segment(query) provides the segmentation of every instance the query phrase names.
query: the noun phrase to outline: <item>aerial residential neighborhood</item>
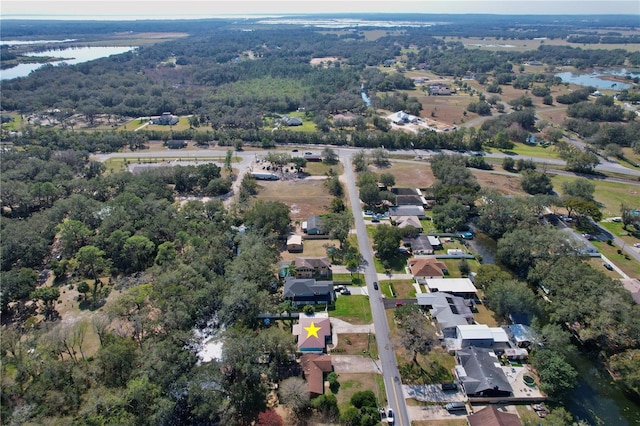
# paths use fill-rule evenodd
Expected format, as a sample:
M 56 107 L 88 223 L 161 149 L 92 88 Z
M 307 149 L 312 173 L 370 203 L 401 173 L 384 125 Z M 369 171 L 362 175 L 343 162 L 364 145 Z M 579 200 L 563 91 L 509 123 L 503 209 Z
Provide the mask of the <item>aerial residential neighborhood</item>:
M 329 14 L 295 12 L 280 13 L 277 3 L 262 16 L 200 16 L 212 4 L 180 4 L 189 17 L 156 18 L 146 5 L 145 19 L 29 19 L 6 12 L 20 9 L 17 1 L 3 3 L 0 86 L 0 259 L 1 423 L 32 425 L 342 425 L 346 426 L 505 425 L 631 425 L 640 423 L 640 119 L 640 39 L 637 6 L 612 1 L 607 10 L 564 11 L 561 1 L 542 14 L 538 2 L 521 2 L 512 16 L 485 1 L 480 11 L 436 13 L 433 2 L 415 3 L 413 12 L 381 12 L 394 4 L 368 3 L 366 13 L 344 14 L 342 4 Z

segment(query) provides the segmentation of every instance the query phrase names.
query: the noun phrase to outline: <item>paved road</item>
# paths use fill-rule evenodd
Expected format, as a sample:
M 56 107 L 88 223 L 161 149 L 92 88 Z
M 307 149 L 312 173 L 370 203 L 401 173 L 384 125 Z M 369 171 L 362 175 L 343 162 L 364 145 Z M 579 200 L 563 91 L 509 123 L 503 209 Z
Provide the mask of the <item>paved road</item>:
M 363 269 L 368 292 L 370 296 L 370 302 L 376 334 L 380 363 L 379 365 L 382 371 L 389 405 L 395 413 L 395 424 L 401 426 L 410 426 L 410 423 L 394 351 L 390 336 L 389 328 L 382 297 L 380 291 L 374 289 L 373 285 L 378 279 L 374 266 L 373 253 L 366 230 L 357 189 L 355 185 L 355 176 L 351 164 L 351 151 L 341 150 L 340 156 L 344 166 L 347 188 L 354 217 L 360 252 L 365 263 Z

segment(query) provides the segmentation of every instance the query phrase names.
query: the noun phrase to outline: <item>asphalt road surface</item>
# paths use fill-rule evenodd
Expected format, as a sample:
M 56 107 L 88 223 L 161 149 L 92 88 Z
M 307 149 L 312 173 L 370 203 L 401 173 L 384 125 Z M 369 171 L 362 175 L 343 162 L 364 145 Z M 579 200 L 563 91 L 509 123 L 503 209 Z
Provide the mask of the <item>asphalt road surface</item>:
M 366 230 L 358 193 L 355 183 L 356 179 L 351 164 L 351 152 L 341 149 L 340 156 L 344 166 L 348 192 L 351 202 L 351 206 L 354 218 L 360 252 L 364 261 L 363 269 L 367 287 L 370 298 L 370 302 L 375 329 L 379 355 L 379 366 L 382 371 L 389 406 L 395 413 L 395 424 L 401 426 L 410 426 L 410 422 L 403 394 L 402 385 L 392 344 L 382 296 L 379 290 L 374 289 L 373 284 L 378 279 L 374 264 L 373 253 Z

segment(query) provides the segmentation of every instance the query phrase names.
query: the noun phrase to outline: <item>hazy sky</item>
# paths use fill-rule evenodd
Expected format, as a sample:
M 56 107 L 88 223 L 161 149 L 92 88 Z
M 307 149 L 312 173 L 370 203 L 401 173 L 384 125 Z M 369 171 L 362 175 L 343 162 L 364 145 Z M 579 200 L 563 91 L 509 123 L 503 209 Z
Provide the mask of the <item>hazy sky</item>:
M 385 1 L 355 0 L 307 0 L 285 1 L 263 0 L 191 0 L 183 1 L 145 0 L 115 1 L 103 0 L 2 0 L 0 6 L 0 17 L 5 18 L 96 19 L 142 19 L 205 18 L 229 15 L 270 15 L 324 13 L 392 12 L 411 13 L 477 13 L 500 14 L 615 14 L 638 15 L 640 25 L 640 0 L 607 0 L 595 1 L 573 0 L 511 0 L 507 1 L 465 0 L 389 0 Z

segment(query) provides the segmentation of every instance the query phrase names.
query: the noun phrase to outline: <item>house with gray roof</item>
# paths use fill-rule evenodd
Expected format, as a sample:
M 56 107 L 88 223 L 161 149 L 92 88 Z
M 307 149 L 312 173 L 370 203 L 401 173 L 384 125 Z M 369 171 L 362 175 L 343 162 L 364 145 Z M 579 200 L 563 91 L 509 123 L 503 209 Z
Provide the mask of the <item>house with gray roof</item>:
M 458 364 L 455 368 L 455 373 L 461 384 L 466 394 L 470 397 L 508 397 L 513 395 L 513 390 L 500 365 L 499 359 L 492 349 L 473 347 L 467 347 L 456 352 L 456 357 Z
M 473 314 L 467 300 L 444 292 L 439 292 L 435 293 L 421 293 L 416 295 L 418 305 L 429 310 L 432 317 L 436 319 L 438 327 L 444 338 L 455 338 L 456 326 L 472 324 L 474 319 Z
M 286 125 L 287 126 L 301 126 L 303 123 L 301 119 L 297 117 L 290 117 L 286 115 L 284 115 L 281 119 L 282 124 Z
M 285 279 L 283 296 L 285 300 L 290 300 L 293 305 L 301 305 L 330 304 L 335 301 L 335 293 L 332 281 L 317 281 L 313 278 L 305 279 L 301 279 L 293 277 L 286 277 Z
M 422 234 L 412 238 L 403 238 L 402 242 L 405 247 L 410 248 L 413 255 L 430 255 L 434 253 L 434 250 L 427 235 Z
M 176 116 L 171 114 L 171 112 L 164 112 L 160 117 L 156 117 L 151 120 L 152 124 L 159 125 L 174 125 L 178 123 L 180 118 Z
M 307 221 L 302 224 L 303 231 L 309 235 L 323 235 L 327 233 L 324 229 L 322 216 L 315 215 L 308 218 Z
M 420 219 L 424 219 L 426 217 L 424 207 L 420 206 L 410 205 L 404 205 L 400 206 L 389 207 L 389 213 L 390 217 L 394 218 L 400 216 L 416 216 Z

